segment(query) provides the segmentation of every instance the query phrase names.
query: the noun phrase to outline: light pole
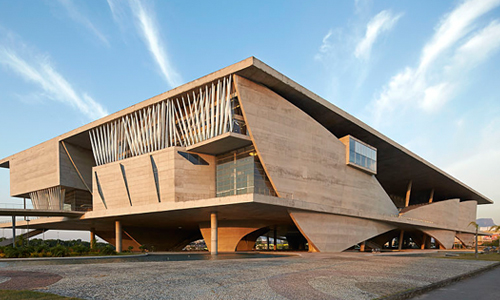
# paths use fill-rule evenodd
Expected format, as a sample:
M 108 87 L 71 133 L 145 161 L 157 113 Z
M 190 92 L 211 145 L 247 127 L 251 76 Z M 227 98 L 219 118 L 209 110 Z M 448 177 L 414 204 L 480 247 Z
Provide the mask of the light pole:
M 27 236 L 26 234 L 27 238 L 27 246 L 29 246 L 29 225 L 30 219 L 28 218 L 26 219 L 27 225 Z

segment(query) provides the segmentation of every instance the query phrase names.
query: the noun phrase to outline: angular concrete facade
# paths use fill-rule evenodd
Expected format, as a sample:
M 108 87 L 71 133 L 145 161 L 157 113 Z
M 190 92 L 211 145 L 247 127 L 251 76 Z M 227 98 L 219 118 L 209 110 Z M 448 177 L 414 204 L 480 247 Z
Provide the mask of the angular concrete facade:
M 149 244 L 160 250 L 180 250 L 191 242 L 203 238 L 211 252 L 252 251 L 259 236 L 286 240 L 290 249 L 337 253 L 361 244 L 361 249 L 380 248 L 451 248 L 456 237 L 464 243 L 470 243 L 474 229 L 467 225 L 475 220 L 477 204 L 488 204 L 492 201 L 353 117 L 252 57 L 67 133 L 34 147 L 1 160 L 0 166 L 11 170 L 11 196 L 31 199 L 36 208 L 82 212 L 78 216 L 41 218 L 30 221 L 29 228 L 90 230 L 121 249 Z M 36 214 L 36 209 L 24 213 Z M 21 221 L 18 227 L 27 226 Z

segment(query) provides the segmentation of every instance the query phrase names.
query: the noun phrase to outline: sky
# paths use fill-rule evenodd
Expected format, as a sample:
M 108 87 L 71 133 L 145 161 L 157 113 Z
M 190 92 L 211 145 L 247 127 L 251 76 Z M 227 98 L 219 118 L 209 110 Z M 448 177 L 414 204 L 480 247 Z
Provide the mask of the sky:
M 500 195 L 498 171 L 500 167 L 500 0 L 406 1 L 200 1 L 196 3 L 189 1 L 104 0 L 77 1 L 65 0 L 43 1 L 0 1 L 0 157 L 6 157 L 90 122 L 249 57 L 253 55 L 300 84 L 356 117 L 498 203 L 478 207 L 478 217 L 492 218 L 500 224 Z M 0 168 L 0 204 L 23 202 L 9 197 L 9 171 Z

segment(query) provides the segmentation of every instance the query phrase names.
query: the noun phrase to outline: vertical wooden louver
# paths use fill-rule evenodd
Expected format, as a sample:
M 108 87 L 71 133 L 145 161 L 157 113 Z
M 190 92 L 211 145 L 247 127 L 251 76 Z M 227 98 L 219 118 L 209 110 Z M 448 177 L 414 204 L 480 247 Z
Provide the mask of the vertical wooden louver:
M 34 209 L 45 210 L 63 210 L 64 201 L 65 197 L 65 189 L 63 189 L 59 186 L 51 188 L 45 189 L 29 193 L 31 198 Z
M 89 131 L 92 148 L 96 164 L 100 165 L 174 146 L 189 146 L 233 130 L 233 110 L 231 106 L 231 77 L 229 76 L 198 90 L 179 98 L 168 99 L 126 115 L 121 118 L 95 128 Z

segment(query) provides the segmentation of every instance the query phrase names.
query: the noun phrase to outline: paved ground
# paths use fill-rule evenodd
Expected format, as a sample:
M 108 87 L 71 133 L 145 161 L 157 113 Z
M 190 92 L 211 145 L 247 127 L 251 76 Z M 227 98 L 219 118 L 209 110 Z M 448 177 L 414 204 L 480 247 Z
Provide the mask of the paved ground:
M 493 299 L 500 299 L 500 266 L 492 270 L 479 275 L 456 283 L 430 292 L 413 299 L 424 300 L 446 300 L 450 299 L 457 300 L 455 299 L 470 300 Z
M 303 253 L 302 256 L 258 259 L 151 262 L 63 265 L 24 265 L 1 267 L 1 272 L 14 271 L 44 272 L 62 276 L 60 280 L 40 290 L 67 296 L 89 299 L 371 299 L 404 290 L 425 285 L 474 270 L 491 264 L 491 262 L 403 256 L 386 256 L 374 254 L 346 253 L 337 254 Z M 8 276 L 0 274 L 0 282 L 6 280 Z

